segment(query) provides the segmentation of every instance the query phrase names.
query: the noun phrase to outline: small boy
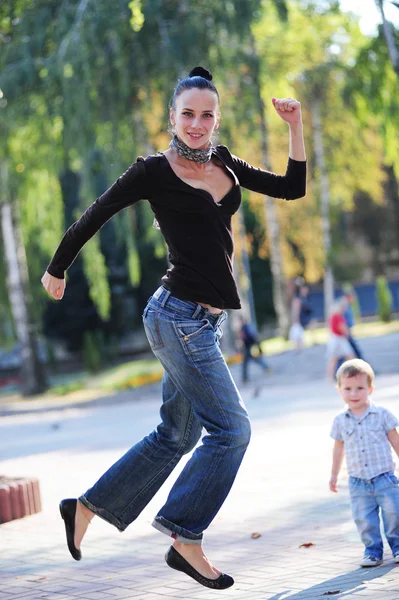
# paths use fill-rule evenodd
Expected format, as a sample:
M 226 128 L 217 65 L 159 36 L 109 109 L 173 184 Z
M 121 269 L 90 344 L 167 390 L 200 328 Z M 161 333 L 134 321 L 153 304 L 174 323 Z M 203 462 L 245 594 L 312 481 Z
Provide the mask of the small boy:
M 382 517 L 385 534 L 396 563 L 399 563 L 399 483 L 394 473 L 395 465 L 393 461 L 390 443 L 399 457 L 399 435 L 396 429 L 399 423 L 396 417 L 386 409 L 373 404 L 368 397 L 373 391 L 374 372 L 368 363 L 360 359 L 352 359 L 343 363 L 336 373 L 338 390 L 347 406 L 347 410 L 335 417 L 330 436 L 335 439 L 331 478 L 329 485 L 332 492 L 337 492 L 337 480 L 345 452 L 349 479 L 349 490 L 353 517 L 365 548 L 364 557 L 360 563 L 361 567 L 372 567 L 382 564 L 383 550 L 383 542 L 380 529 L 380 510 Z

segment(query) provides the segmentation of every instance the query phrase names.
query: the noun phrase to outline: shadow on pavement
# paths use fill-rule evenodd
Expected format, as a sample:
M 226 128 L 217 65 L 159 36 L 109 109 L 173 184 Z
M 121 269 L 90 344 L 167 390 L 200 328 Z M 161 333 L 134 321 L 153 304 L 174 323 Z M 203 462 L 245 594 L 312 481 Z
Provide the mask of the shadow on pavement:
M 342 575 L 325 581 L 319 584 L 293 594 L 286 592 L 279 593 L 271 597 L 270 600 L 315 600 L 319 598 L 344 598 L 349 595 L 360 593 L 367 588 L 367 582 L 383 576 L 390 572 L 396 565 L 393 563 L 378 567 L 374 567 L 370 569 L 364 569 L 360 568 Z

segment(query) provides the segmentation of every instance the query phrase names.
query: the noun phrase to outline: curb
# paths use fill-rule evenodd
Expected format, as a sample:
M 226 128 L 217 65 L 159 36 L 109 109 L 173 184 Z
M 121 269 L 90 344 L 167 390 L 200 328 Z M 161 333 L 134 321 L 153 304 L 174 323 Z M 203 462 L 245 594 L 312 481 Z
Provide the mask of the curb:
M 152 386 L 160 383 L 164 372 L 162 371 L 139 375 L 131 379 L 129 384 L 114 390 L 110 390 L 109 393 L 101 393 L 88 399 L 80 400 L 68 399 L 67 396 L 60 397 L 58 401 L 52 402 L 46 400 L 42 400 L 36 405 L 35 400 L 18 402 L 9 404 L 2 404 L 0 398 L 0 418 L 18 415 L 45 413 L 69 409 L 84 408 L 95 406 L 106 406 L 115 403 L 130 402 L 133 398 L 133 394 L 139 393 L 143 387 L 151 390 Z M 225 358 L 228 365 L 233 365 L 239 364 L 242 360 L 242 355 L 238 353 Z M 1 475 L 0 477 L 0 486 L 1 484 Z
M 39 483 L 38 479 L 0 477 L 0 524 L 4 523 L 30 515 L 41 512 L 42 508 Z

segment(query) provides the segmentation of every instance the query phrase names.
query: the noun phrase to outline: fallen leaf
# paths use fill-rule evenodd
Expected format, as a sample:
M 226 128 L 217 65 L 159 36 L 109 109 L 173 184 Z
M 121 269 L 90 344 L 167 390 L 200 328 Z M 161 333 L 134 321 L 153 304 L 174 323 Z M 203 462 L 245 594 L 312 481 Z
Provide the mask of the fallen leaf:
M 316 544 L 314 544 L 310 542 L 306 543 L 304 543 L 299 546 L 299 548 L 304 547 L 304 548 L 308 548 L 315 545 Z
M 255 532 L 251 534 L 251 538 L 253 539 L 257 539 L 261 537 L 261 534 L 259 532 Z
M 341 593 L 341 591 L 340 590 L 337 590 L 333 591 L 328 591 L 323 593 L 322 596 L 335 595 Z

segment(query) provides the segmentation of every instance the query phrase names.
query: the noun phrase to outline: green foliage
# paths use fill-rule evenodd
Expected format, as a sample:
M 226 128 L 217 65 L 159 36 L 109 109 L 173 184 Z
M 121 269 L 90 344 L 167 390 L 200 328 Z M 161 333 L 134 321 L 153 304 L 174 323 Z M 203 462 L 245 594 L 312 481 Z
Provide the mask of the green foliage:
M 84 335 L 83 357 L 85 368 L 91 373 L 96 373 L 100 370 L 102 358 L 100 345 L 99 340 L 98 332 L 86 331 Z
M 50 392 L 52 395 L 63 396 L 73 392 L 81 390 L 85 387 L 83 382 L 79 380 L 73 381 L 55 386 L 51 388 Z
M 392 294 L 390 290 L 385 276 L 378 276 L 376 282 L 376 290 L 377 308 L 380 319 L 384 322 L 390 322 L 392 318 L 392 314 L 393 302 Z
M 259 166 L 261 145 L 259 108 L 254 94 L 255 62 L 250 32 L 255 39 L 269 139 L 271 170 L 284 172 L 287 154 L 287 127 L 276 118 L 270 104 L 270 96 L 298 96 L 302 101 L 309 162 L 309 191 L 306 199 L 297 203 L 278 203 L 286 276 L 302 271 L 310 282 L 320 279 L 323 267 L 317 185 L 310 128 L 312 101 L 316 90 L 323 94 L 323 124 L 332 199 L 332 223 L 337 230 L 343 211 L 351 209 L 357 190 L 368 190 L 371 203 L 382 203 L 383 160 L 399 169 L 397 78 L 389 62 L 381 31 L 370 39 L 361 34 L 356 20 L 340 13 L 337 1 L 304 2 L 300 0 L 264 2 L 260 0 L 198 0 L 194 3 L 178 0 L 123 0 L 90 2 L 45 0 L 3 0 L 0 11 L 0 159 L 10 163 L 10 197 L 18 201 L 37 318 L 46 306 L 39 279 L 64 230 L 64 208 L 58 173 L 75 171 L 83 183 L 74 208 L 83 209 L 129 166 L 138 154 L 148 154 L 167 146 L 167 106 L 175 80 L 197 63 L 211 68 L 222 99 L 222 122 L 221 143 L 231 144 L 233 152 Z M 90 294 L 103 321 L 111 315 L 113 277 L 119 283 L 125 278 L 123 294 L 134 286 L 138 305 L 166 265 L 166 246 L 159 231 L 152 228 L 153 214 L 147 202 L 112 220 L 114 233 L 104 230 L 86 245 L 82 253 Z M 251 263 L 255 285 L 255 300 L 261 321 L 270 315 L 270 275 L 262 200 L 249 193 L 245 219 L 252 248 Z M 0 332 L 3 338 L 9 329 L 6 280 L 0 273 Z M 336 255 L 342 251 L 338 234 L 334 239 Z M 349 271 L 342 262 L 342 275 Z
M 131 11 L 130 25 L 135 32 L 141 31 L 140 30 L 143 25 L 144 21 L 144 16 L 142 12 L 142 4 L 141 0 L 131 0 L 128 5 Z
M 109 284 L 107 278 L 107 269 L 104 257 L 100 249 L 100 240 L 98 236 L 91 239 L 85 246 L 82 251 L 83 262 L 86 276 L 88 280 L 90 288 L 90 297 L 95 305 L 100 316 L 104 321 L 109 318 L 111 305 Z
M 354 314 L 355 320 L 358 321 L 361 316 L 360 307 L 358 297 L 355 290 L 353 286 L 350 282 L 345 282 L 342 287 L 343 291 L 345 294 L 349 294 L 353 297 L 353 301 L 351 306 Z

